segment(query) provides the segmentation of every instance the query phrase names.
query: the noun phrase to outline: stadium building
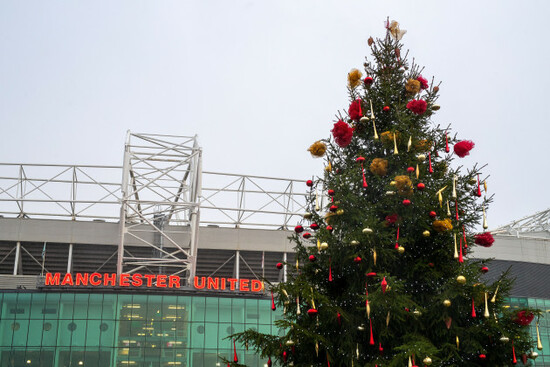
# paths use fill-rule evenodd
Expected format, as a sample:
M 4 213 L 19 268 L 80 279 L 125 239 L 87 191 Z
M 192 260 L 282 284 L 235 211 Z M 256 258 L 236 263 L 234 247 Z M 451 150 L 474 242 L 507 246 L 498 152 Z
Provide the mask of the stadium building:
M 222 365 L 219 355 L 232 360 L 234 351 L 229 335 L 250 328 L 273 334 L 280 333 L 273 325 L 282 310 L 271 311 L 271 299 L 264 289 L 264 280 L 275 282 L 286 279 L 286 268 L 279 270 L 275 264 L 293 261 L 293 250 L 287 236 L 305 211 L 305 181 L 202 171 L 201 150 L 195 137 L 187 137 L 128 133 L 122 166 L 88 166 L 5 163 L 0 165 L 0 367 L 134 366 L 138 367 L 175 366 L 212 367 Z M 549 210 L 498 229 L 494 247 L 476 250 L 476 257 L 494 257 L 489 274 L 497 274 L 511 266 L 517 279 L 509 307 L 531 306 L 550 312 L 550 243 Z M 536 360 L 529 360 L 529 365 L 550 366 L 550 318 L 542 317 L 539 324 L 543 347 Z M 267 361 L 237 346 L 239 361 L 250 366 L 264 366 Z

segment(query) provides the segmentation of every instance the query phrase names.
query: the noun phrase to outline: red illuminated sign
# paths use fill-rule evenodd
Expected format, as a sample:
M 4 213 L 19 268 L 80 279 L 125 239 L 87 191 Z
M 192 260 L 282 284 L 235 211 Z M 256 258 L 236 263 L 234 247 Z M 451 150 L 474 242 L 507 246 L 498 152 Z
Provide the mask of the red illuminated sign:
M 181 278 L 175 275 L 155 274 L 122 274 L 118 276 L 116 273 L 67 273 L 63 275 L 60 273 L 46 273 L 45 277 L 44 286 L 49 287 L 96 287 L 103 286 L 136 287 L 179 288 L 181 284 Z M 263 282 L 259 280 L 224 278 L 200 277 L 195 277 L 193 284 L 195 289 L 219 290 L 249 292 L 261 292 L 264 288 Z

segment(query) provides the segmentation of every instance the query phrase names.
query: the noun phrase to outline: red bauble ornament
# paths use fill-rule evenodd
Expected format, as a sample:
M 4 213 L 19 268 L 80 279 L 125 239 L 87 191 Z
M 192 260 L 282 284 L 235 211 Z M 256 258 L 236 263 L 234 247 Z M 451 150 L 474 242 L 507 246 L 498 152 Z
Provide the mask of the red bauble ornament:
M 377 276 L 377 273 L 375 272 L 369 272 L 371 273 L 367 273 L 366 276 L 369 277 L 373 277 Z
M 486 355 L 484 354 L 480 354 L 479 357 L 481 360 L 485 360 L 486 359 Z
M 279 269 L 279 270 L 283 268 L 283 264 L 280 262 L 276 264 L 277 269 Z
M 357 263 L 361 263 L 362 260 L 361 257 L 358 256 L 354 258 L 354 262 Z
M 312 230 L 316 230 L 319 229 L 319 225 L 316 223 L 312 223 L 310 226 L 310 227 Z
M 307 179 L 306 184 L 308 187 L 312 187 L 313 186 L 313 182 L 312 180 L 308 180 Z
M 328 195 L 330 196 L 334 196 L 335 195 L 335 191 L 333 189 L 329 189 L 328 191 Z
M 327 225 L 326 229 L 330 232 L 334 231 L 333 230 L 333 227 L 329 225 Z
M 407 170 L 408 173 L 413 173 L 415 170 L 415 168 L 413 167 L 408 167 Z
M 270 356 L 267 362 L 267 366 L 269 367 L 272 367 L 272 362 Z
M 464 140 L 459 142 L 455 144 L 453 148 L 456 155 L 462 158 L 468 155 L 469 155 L 470 150 L 474 148 L 476 144 L 472 141 L 468 140 Z
M 316 259 L 315 255 L 310 255 L 309 257 L 309 261 L 312 262 L 316 261 Z
M 300 233 L 303 232 L 304 229 L 303 228 L 301 225 L 297 225 L 294 230 L 295 230 L 296 233 Z
M 532 322 L 534 318 L 534 314 L 531 312 L 523 310 L 516 313 L 516 315 L 513 321 L 519 325 L 523 326 L 527 326 L 528 325 Z
M 318 310 L 316 309 L 311 308 L 311 310 L 310 308 L 307 312 L 309 316 L 313 317 L 317 315 L 318 314 Z
M 371 77 L 366 77 L 363 81 L 366 86 L 371 86 L 373 82 L 373 78 Z
M 403 203 L 403 205 L 407 206 L 411 205 L 411 201 L 408 199 L 404 199 L 402 203 Z
M 390 107 L 388 106 L 384 106 L 383 109 L 384 112 L 388 112 L 390 109 Z
M 483 273 L 487 273 L 489 270 L 490 269 L 486 266 L 482 266 L 484 267 L 481 267 L 480 271 Z
M 329 209 L 331 212 L 336 212 L 338 210 L 338 206 L 334 205 L 331 205 Z
M 431 262 L 427 264 L 429 265 L 428 266 L 433 268 L 435 265 L 435 264 Z
M 423 183 L 418 183 L 417 185 L 417 189 L 420 190 L 424 190 L 425 188 L 425 184 Z
M 302 235 L 304 239 L 309 239 L 311 237 L 311 233 L 307 232 L 306 232 Z
M 434 211 L 430 211 L 429 214 L 430 217 L 435 218 L 437 215 L 438 214 Z
M 475 244 L 485 247 L 489 247 L 492 246 L 495 240 L 490 232 L 483 232 L 485 233 L 477 234 L 474 236 L 475 240 L 474 239 Z

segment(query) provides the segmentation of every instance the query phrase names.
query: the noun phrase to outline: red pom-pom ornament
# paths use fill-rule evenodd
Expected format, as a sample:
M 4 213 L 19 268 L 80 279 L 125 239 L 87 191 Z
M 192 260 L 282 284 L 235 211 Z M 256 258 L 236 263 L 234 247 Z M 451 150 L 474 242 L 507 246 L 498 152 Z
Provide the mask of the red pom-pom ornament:
M 425 188 L 425 184 L 423 183 L 418 183 L 417 185 L 417 189 L 420 190 L 424 190 Z
M 421 115 L 426 112 L 427 106 L 427 102 L 423 100 L 415 100 L 413 99 L 412 101 L 408 102 L 407 106 L 405 107 L 415 114 L 420 115 Z
M 360 119 L 363 115 L 362 116 L 361 105 L 361 101 L 362 100 L 358 99 L 354 101 L 353 101 L 350 106 L 348 112 L 349 116 L 352 120 L 356 120 Z
M 389 225 L 394 224 L 398 219 L 398 215 L 394 213 L 394 214 L 389 215 L 385 217 L 386 224 Z
M 335 123 L 333 128 L 331 131 L 334 137 L 336 143 L 342 148 L 348 146 L 351 142 L 353 135 L 353 129 L 345 122 L 341 120 Z
M 417 78 L 417 82 L 418 80 L 421 84 L 421 88 L 422 90 L 430 88 L 429 87 L 429 85 L 427 79 L 423 78 L 420 74 Z
M 455 144 L 453 148 L 456 155 L 462 158 L 468 155 L 469 155 L 470 150 L 471 150 L 475 147 L 475 143 L 473 141 L 469 140 L 464 140 Z
M 523 310 L 518 312 L 517 313 L 513 321 L 517 324 L 522 326 L 526 326 L 530 324 L 533 320 L 535 315 L 531 312 Z
M 475 244 L 485 247 L 491 247 L 495 241 L 491 233 L 489 232 L 485 232 L 483 233 L 474 235 L 475 239 L 475 241 L 474 239 Z
M 303 228 L 301 225 L 297 225 L 294 230 L 295 230 L 296 233 L 300 233 L 303 232 L 304 229 Z

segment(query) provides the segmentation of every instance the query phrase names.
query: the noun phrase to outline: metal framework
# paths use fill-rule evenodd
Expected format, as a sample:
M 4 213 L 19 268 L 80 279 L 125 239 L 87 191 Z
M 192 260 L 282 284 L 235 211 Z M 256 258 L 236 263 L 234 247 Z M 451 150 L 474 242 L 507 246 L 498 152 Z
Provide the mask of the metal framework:
M 493 233 L 502 234 L 509 234 L 516 235 L 520 233 L 539 232 L 550 232 L 550 209 L 546 209 L 548 210 L 541 211 L 512 222 L 504 226 L 500 227 L 493 231 Z
M 0 163 L 0 217 L 28 219 L 51 219 L 81 221 L 119 222 L 117 261 L 117 271 L 130 273 L 146 267 L 162 273 L 184 274 L 189 278 L 194 277 L 198 241 L 199 225 L 236 228 L 287 229 L 297 223 L 306 209 L 306 187 L 303 180 L 298 180 L 215 172 L 202 172 L 201 151 L 196 137 L 128 133 L 124 153 L 124 166 Z M 151 247 L 152 257 L 135 257 L 123 248 L 129 241 Z

